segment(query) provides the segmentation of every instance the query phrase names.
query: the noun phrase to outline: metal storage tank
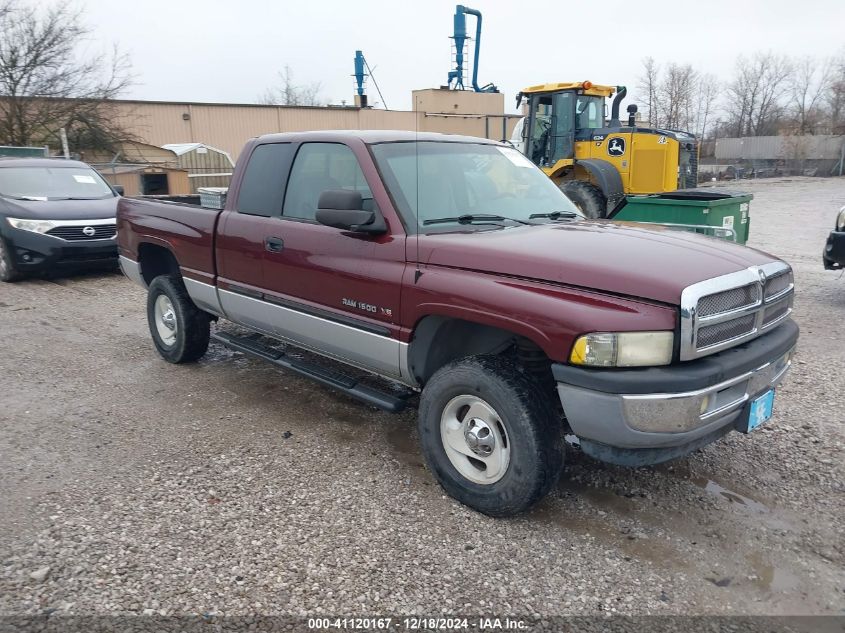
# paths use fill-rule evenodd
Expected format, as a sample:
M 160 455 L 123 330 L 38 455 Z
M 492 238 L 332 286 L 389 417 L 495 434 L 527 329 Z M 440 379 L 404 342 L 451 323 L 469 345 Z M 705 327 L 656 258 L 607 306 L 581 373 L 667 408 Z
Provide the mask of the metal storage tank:
M 199 188 L 214 187 L 228 187 L 234 167 L 234 162 L 228 152 L 202 143 L 173 143 L 164 145 L 161 147 L 176 154 L 178 167 L 187 170 L 190 183 L 190 193 L 197 193 Z

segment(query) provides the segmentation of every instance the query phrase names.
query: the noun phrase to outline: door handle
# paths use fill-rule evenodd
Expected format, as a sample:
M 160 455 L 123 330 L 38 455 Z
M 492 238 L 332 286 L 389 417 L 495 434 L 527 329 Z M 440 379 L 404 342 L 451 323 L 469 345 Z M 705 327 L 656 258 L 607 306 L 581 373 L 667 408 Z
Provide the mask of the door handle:
M 269 252 L 281 252 L 284 247 L 284 243 L 282 238 L 271 236 L 265 238 L 264 242 L 265 246 L 265 250 Z

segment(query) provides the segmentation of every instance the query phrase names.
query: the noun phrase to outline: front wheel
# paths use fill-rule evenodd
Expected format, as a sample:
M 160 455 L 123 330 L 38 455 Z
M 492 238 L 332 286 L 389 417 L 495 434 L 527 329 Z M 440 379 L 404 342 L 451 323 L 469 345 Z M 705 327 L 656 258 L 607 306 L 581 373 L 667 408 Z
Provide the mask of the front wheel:
M 464 504 L 485 514 L 497 517 L 511 516 L 523 512 L 547 494 L 557 481 L 563 465 L 563 450 L 558 423 L 548 395 L 504 357 L 480 356 L 455 361 L 437 371 L 426 385 L 421 396 L 418 421 L 422 450 L 429 468 L 447 493 Z
M 173 275 L 156 277 L 149 287 L 147 303 L 147 314 L 149 327 L 155 347 L 162 357 L 169 362 L 176 364 L 195 361 L 204 355 L 207 350 L 210 339 L 210 316 L 197 308 L 191 300 L 180 277 Z
M 561 183 L 559 187 L 562 191 L 576 206 L 587 218 L 596 219 L 605 218 L 607 215 L 607 200 L 600 188 L 588 182 L 577 180 L 568 180 Z
M 20 276 L 20 275 L 15 266 L 11 251 L 2 237 L 0 237 L 0 281 L 7 282 L 11 282 L 17 280 Z

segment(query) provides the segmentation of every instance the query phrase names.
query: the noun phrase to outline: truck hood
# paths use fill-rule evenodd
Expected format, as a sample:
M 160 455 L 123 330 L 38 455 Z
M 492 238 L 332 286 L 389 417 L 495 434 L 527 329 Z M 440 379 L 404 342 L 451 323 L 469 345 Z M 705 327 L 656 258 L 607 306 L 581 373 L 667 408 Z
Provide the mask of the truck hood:
M 420 236 L 420 260 L 428 265 L 444 266 L 564 284 L 678 305 L 682 290 L 690 284 L 777 260 L 766 253 L 722 240 L 675 230 L 632 223 L 613 223 L 605 221 L 580 221 L 511 228 L 490 231 L 454 232 Z
M 39 201 L 21 200 L 5 197 L 0 197 L 0 213 L 10 217 L 26 219 L 51 220 L 79 220 L 112 218 L 116 216 L 117 197 L 89 200 L 53 200 Z

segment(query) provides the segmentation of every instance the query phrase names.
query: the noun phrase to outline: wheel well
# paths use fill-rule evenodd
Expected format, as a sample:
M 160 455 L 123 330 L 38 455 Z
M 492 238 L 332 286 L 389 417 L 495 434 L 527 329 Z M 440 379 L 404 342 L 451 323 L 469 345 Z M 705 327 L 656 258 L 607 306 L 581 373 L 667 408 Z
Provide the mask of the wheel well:
M 502 354 L 513 351 L 517 362 L 526 361 L 527 368 L 533 371 L 538 368 L 538 358 L 540 368 L 548 368 L 550 361 L 542 350 L 533 342 L 508 330 L 464 320 L 439 316 L 428 316 L 421 320 L 415 329 L 410 346 L 408 359 L 410 370 L 420 384 L 424 385 L 438 369 L 451 362 L 460 358 L 477 355 Z
M 178 262 L 172 252 L 166 248 L 158 245 L 146 243 L 139 244 L 138 255 L 141 273 L 145 283 L 148 285 L 157 277 L 161 275 L 180 274 L 180 270 Z

